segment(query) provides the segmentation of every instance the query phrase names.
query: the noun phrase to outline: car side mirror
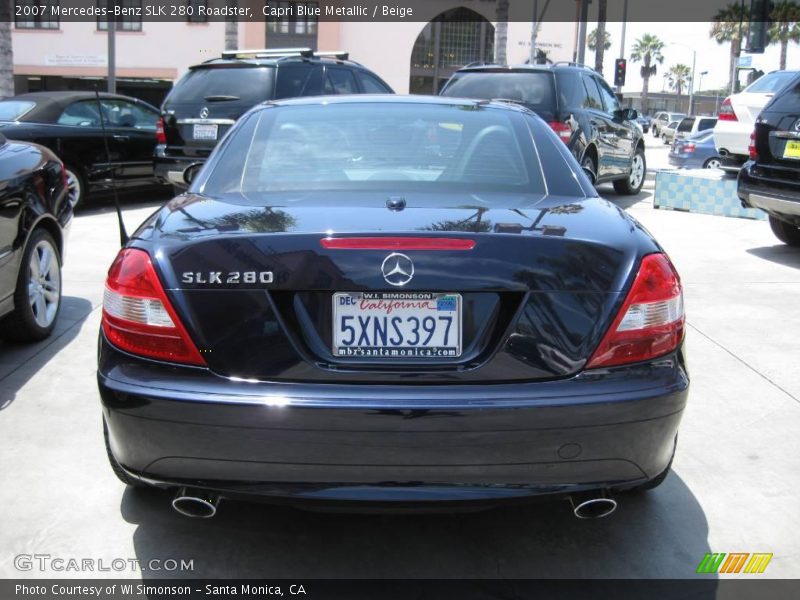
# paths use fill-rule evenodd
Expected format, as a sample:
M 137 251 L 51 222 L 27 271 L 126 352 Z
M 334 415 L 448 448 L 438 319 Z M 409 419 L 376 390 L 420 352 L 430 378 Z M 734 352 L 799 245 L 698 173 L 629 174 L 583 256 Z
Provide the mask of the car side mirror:
M 616 119 L 632 121 L 637 119 L 639 115 L 638 111 L 634 109 L 630 108 L 624 109 L 615 110 L 614 115 Z
M 183 174 L 183 179 L 187 186 L 191 185 L 191 184 L 202 167 L 204 163 L 192 163 L 184 169 Z

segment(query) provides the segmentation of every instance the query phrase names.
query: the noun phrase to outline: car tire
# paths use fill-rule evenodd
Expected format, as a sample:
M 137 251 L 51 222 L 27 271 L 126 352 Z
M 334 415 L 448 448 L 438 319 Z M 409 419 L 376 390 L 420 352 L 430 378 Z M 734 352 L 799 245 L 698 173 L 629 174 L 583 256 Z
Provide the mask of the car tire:
M 589 177 L 592 184 L 594 185 L 596 181 L 597 177 L 597 165 L 595 160 L 592 155 L 586 152 L 580 162 L 581 166 L 586 173 Z
M 703 169 L 717 169 L 721 168 L 721 159 L 718 157 L 714 157 L 707 159 L 703 165 Z
M 659 133 L 657 128 L 655 127 L 653 127 L 652 132 L 652 134 L 654 138 L 658 138 L 659 137 Z
M 82 171 L 69 164 L 65 164 L 65 169 L 67 177 L 68 195 L 70 203 L 73 209 L 84 204 L 87 196 L 87 188 L 86 179 Z
M 668 145 L 669 143 L 666 134 L 662 134 L 661 137 L 662 142 L 664 145 Z
M 109 442 L 108 429 L 104 418 L 103 421 L 103 431 L 105 447 L 108 460 L 114 474 L 124 484 L 137 488 L 142 488 L 147 487 L 141 482 L 131 477 L 121 466 L 114 457 L 111 451 Z
M 39 341 L 49 336 L 55 327 L 61 306 L 61 260 L 57 245 L 50 233 L 43 229 L 36 229 L 31 235 L 25 247 L 13 297 L 15 309 L 0 322 L 0 335 L 6 339 L 26 342 Z
M 773 233 L 781 242 L 794 247 L 800 247 L 800 228 L 770 215 L 769 220 L 770 227 Z
M 627 178 L 616 180 L 613 183 L 615 191 L 621 195 L 636 195 L 641 191 L 646 175 L 646 162 L 644 150 L 640 145 L 636 150 L 632 159 L 631 169 L 631 173 Z

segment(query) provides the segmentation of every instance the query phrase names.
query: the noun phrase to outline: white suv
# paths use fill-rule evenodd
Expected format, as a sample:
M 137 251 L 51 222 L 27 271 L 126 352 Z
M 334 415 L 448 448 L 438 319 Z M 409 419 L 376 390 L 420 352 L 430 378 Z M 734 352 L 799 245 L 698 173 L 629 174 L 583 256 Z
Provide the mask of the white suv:
M 722 169 L 738 171 L 741 166 L 749 157 L 750 136 L 754 129 L 755 121 L 761 111 L 771 98 L 791 81 L 799 71 L 773 71 L 761 77 L 739 93 L 727 97 L 720 106 L 718 121 L 714 128 L 714 136 L 716 148 L 723 160 Z

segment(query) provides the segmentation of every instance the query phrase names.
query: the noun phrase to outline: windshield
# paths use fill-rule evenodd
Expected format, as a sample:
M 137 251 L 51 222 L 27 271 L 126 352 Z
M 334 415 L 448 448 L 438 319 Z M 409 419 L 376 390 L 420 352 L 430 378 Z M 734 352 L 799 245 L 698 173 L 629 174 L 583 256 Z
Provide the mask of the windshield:
M 0 102 L 0 121 L 15 121 L 35 106 L 35 103 L 31 101 L 11 100 L 7 100 Z
M 252 106 L 271 98 L 274 69 L 267 67 L 236 67 L 234 68 L 198 68 L 190 70 L 176 85 L 166 100 L 166 104 L 174 104 L 193 103 L 200 104 L 217 101 L 228 101 Z
M 763 76 L 745 89 L 744 91 L 750 93 L 773 93 L 779 91 L 791 82 L 798 73 L 795 71 L 777 71 Z
M 262 109 L 251 114 L 224 145 L 201 191 L 210 195 L 237 193 L 248 195 L 269 192 L 327 190 L 413 190 L 437 192 L 504 192 L 544 193 L 541 169 L 523 116 L 514 112 L 470 106 L 365 103 L 335 104 L 304 105 Z
M 471 72 L 456 74 L 441 95 L 449 97 L 458 97 L 480 99 L 504 99 L 520 103 L 538 113 L 551 113 L 555 110 L 554 79 L 551 72 Z

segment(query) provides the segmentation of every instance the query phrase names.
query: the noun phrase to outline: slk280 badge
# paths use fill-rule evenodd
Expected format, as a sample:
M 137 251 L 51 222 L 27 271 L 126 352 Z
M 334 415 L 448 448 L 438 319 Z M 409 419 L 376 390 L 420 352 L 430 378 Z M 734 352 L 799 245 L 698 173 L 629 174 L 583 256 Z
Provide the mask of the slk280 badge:
M 181 282 L 185 284 L 206 284 L 210 285 L 241 284 L 269 284 L 274 282 L 273 271 L 258 271 L 230 272 L 210 271 L 208 272 L 183 272 L 181 275 Z

